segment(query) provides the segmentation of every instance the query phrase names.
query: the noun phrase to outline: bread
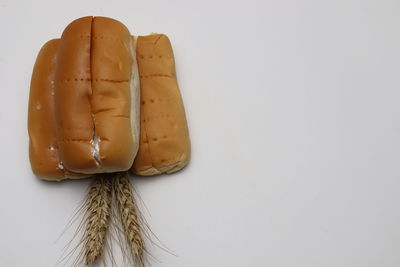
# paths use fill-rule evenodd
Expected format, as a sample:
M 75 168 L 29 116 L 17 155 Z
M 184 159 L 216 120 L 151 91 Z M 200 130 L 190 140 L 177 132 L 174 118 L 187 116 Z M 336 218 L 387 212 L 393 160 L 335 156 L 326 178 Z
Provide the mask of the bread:
M 164 173 L 171 173 L 180 170 L 186 165 L 189 160 L 190 154 L 190 143 L 185 113 L 183 104 L 176 77 L 174 57 L 171 45 L 167 36 L 162 34 L 154 34 L 147 36 L 140 36 L 137 38 L 136 53 L 140 76 L 140 92 L 141 96 L 140 119 L 141 136 L 139 150 L 131 170 L 134 173 L 140 175 L 152 175 Z
M 56 164 L 64 167 L 64 171 L 69 173 L 89 174 L 125 171 L 131 167 L 139 146 L 139 93 L 138 82 L 133 80 L 139 76 L 133 70 L 137 70 L 135 53 L 131 36 L 126 27 L 116 20 L 100 17 L 85 17 L 73 21 L 64 31 L 60 40 L 51 41 L 48 50 L 46 45 L 43 51 L 39 54 L 32 78 L 31 99 L 35 99 L 35 91 L 49 90 L 50 87 L 43 88 L 40 83 L 52 86 L 46 83 L 50 76 L 54 77 L 54 99 L 51 110 L 41 119 L 54 122 L 46 125 L 52 128 L 52 140 L 57 143 L 57 158 L 50 159 L 43 146 L 34 145 L 39 141 L 48 138 L 39 131 L 42 126 L 38 122 L 33 112 L 35 100 L 30 101 L 29 120 L 28 126 L 32 145 L 31 162 L 32 168 L 36 174 L 42 178 L 47 177 L 57 180 L 65 178 L 60 170 L 53 175 L 46 174 L 46 170 L 42 169 L 44 165 L 37 162 L 48 162 L 52 167 Z M 52 65 L 46 64 L 51 56 Z M 77 175 L 81 177 L 89 175 Z
M 131 125 L 131 83 L 133 58 L 130 46 L 132 45 L 129 31 L 124 25 L 112 19 L 99 17 L 84 17 L 73 22 L 66 28 L 61 38 L 58 54 L 58 62 L 56 76 L 56 111 L 58 127 L 57 135 L 60 148 L 60 154 L 65 166 L 70 170 L 82 173 L 99 173 L 124 171 L 130 168 L 136 154 L 138 143 L 138 136 Z
M 67 178 L 79 178 L 89 176 L 70 172 L 64 168 L 60 160 L 57 140 L 56 135 L 56 126 L 54 110 L 55 106 L 54 101 L 54 90 L 55 68 L 57 60 L 56 54 L 59 44 L 59 39 L 54 39 L 46 43 L 39 52 L 33 71 L 31 82 L 28 112 L 28 128 L 30 140 L 29 145 L 29 153 L 32 169 L 34 173 L 43 179 L 50 180 L 61 180 Z
M 168 36 L 161 34 L 133 37 L 124 25 L 113 19 L 101 17 L 84 17 L 74 21 L 67 26 L 60 39 L 54 39 L 45 44 L 37 58 L 32 77 L 29 107 L 28 124 L 30 140 L 30 158 L 33 172 L 41 178 L 51 180 L 61 180 L 67 178 L 83 178 L 97 173 L 118 172 L 130 169 L 133 173 L 141 175 L 153 175 L 178 171 L 186 165 L 190 156 L 190 142 L 184 108 L 176 78 L 174 57 Z

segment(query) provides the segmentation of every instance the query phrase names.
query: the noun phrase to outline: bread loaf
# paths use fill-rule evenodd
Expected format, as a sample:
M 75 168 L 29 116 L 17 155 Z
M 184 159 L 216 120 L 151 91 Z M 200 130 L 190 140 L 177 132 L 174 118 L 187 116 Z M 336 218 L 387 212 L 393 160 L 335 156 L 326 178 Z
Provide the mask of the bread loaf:
M 189 160 L 190 154 L 190 143 L 185 113 L 183 104 L 176 77 L 174 57 L 171 45 L 167 36 L 162 34 L 154 34 L 147 36 L 140 36 L 137 38 L 136 53 L 140 77 L 140 92 L 141 96 L 140 119 L 140 143 L 139 150 L 131 170 L 134 173 L 141 175 L 150 175 L 175 172 L 183 168 Z
M 53 40 L 44 46 L 37 59 L 32 78 L 28 125 L 30 137 L 30 155 L 32 168 L 36 174 L 42 178 L 59 180 L 69 177 L 85 177 L 90 174 L 125 171 L 131 167 L 139 145 L 139 84 L 133 40 L 127 28 L 116 20 L 100 17 L 83 17 L 72 22 L 65 29 L 60 40 Z M 37 101 L 42 101 L 44 111 L 39 113 L 35 110 Z M 53 144 L 48 152 L 48 142 Z M 43 132 L 43 126 L 48 130 Z
M 30 139 L 29 146 L 29 153 L 32 169 L 35 174 L 43 179 L 50 180 L 61 180 L 65 178 L 79 178 L 89 176 L 87 175 L 73 173 L 64 168 L 59 156 L 59 149 L 56 134 L 56 130 L 54 94 L 55 67 L 57 60 L 57 51 L 59 44 L 59 39 L 53 39 L 45 44 L 39 52 L 33 71 L 31 82 L 28 112 L 28 130 Z
M 28 125 L 30 138 L 30 158 L 33 171 L 42 178 L 56 180 L 86 177 L 90 174 L 125 171 L 129 169 L 135 174 L 144 175 L 153 175 L 178 171 L 186 165 L 190 156 L 190 142 L 184 108 L 176 77 L 174 57 L 171 45 L 167 36 L 162 34 L 153 34 L 146 36 L 133 37 L 124 25 L 113 19 L 101 17 L 84 17 L 74 21 L 67 26 L 61 38 L 50 41 L 44 46 L 39 54 L 34 68 L 31 85 Z
M 131 123 L 131 89 L 131 82 L 134 59 L 130 47 L 132 46 L 130 34 L 124 25 L 112 19 L 99 17 L 84 17 L 73 22 L 65 29 L 61 38 L 58 54 L 56 77 L 56 112 L 58 141 L 60 149 L 60 155 L 65 167 L 75 172 L 92 174 L 97 173 L 124 171 L 129 169 L 137 152 L 138 140 L 138 133 L 134 132 Z

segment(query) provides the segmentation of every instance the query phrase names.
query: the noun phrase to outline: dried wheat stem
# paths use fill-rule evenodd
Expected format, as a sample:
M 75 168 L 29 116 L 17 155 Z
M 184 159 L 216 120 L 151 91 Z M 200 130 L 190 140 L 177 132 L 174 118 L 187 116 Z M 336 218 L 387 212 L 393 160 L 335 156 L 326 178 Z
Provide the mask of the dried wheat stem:
M 134 260 L 138 266 L 144 266 L 144 259 L 145 245 L 144 241 L 142 237 L 140 223 L 139 224 L 138 208 L 132 194 L 132 186 L 130 182 L 128 173 L 122 173 L 113 179 L 114 183 L 113 187 L 120 217 L 125 233 L 129 246 L 131 252 Z
M 86 265 L 89 265 L 95 262 L 102 254 L 106 235 L 108 228 L 111 211 L 112 185 L 111 179 L 105 175 L 97 175 L 90 184 L 85 203 L 85 216 L 86 226 L 84 236 L 84 252 L 86 260 Z

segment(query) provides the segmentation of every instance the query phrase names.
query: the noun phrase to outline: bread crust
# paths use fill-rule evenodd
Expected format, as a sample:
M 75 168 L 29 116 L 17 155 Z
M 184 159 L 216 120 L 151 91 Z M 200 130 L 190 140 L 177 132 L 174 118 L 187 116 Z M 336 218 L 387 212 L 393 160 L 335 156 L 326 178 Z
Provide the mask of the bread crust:
M 92 70 L 92 111 L 95 124 L 95 130 L 96 134 L 101 140 L 99 145 L 101 172 L 115 172 L 128 170 L 131 166 L 136 155 L 139 139 L 132 130 L 131 111 L 132 106 L 131 97 L 131 89 L 132 69 L 133 59 L 130 48 L 132 44 L 131 36 L 129 30 L 121 23 L 113 19 L 101 17 L 94 17 L 93 21 L 92 30 L 91 64 Z
M 45 44 L 38 56 L 33 72 L 29 104 L 28 126 L 30 138 L 30 158 L 33 172 L 44 179 L 59 180 L 67 178 L 83 178 L 95 173 L 115 172 L 129 170 L 140 175 L 151 175 L 176 172 L 181 169 L 188 163 L 190 156 L 190 142 L 187 123 L 182 99 L 177 82 L 173 52 L 168 36 L 161 34 L 154 34 L 147 36 L 132 37 L 124 25 L 113 19 L 101 17 L 84 17 L 74 21 L 67 26 L 60 39 L 52 40 Z M 141 99 L 139 108 L 139 94 Z
M 59 181 L 66 178 L 80 178 L 87 177 L 87 175 L 70 172 L 64 167 L 60 159 L 56 133 L 54 94 L 55 68 L 57 60 L 57 52 L 60 40 L 54 39 L 47 42 L 41 49 L 37 57 L 34 67 L 31 82 L 28 111 L 29 152 L 32 170 L 34 174 L 45 180 L 50 180 Z
M 128 29 L 121 23 L 112 19 L 100 17 L 85 17 L 74 21 L 65 30 L 61 38 L 56 76 L 56 111 L 58 140 L 61 158 L 67 168 L 76 172 L 88 174 L 123 171 L 128 170 L 132 164 L 135 154 L 134 144 L 138 142 L 138 137 L 133 136 L 130 117 L 131 103 L 130 81 L 132 74 L 132 55 L 130 50 L 131 38 Z
M 31 85 L 28 120 L 28 129 L 30 137 L 30 158 L 32 168 L 35 174 L 44 179 L 55 180 L 86 177 L 96 173 L 126 171 L 131 167 L 139 146 L 139 123 L 136 112 L 130 112 L 139 108 L 138 82 L 133 82 L 138 75 L 134 72 L 136 60 L 133 56 L 133 41 L 127 28 L 121 23 L 113 19 L 101 17 L 84 17 L 74 21 L 67 26 L 60 39 L 50 40 L 40 51 L 34 68 Z M 40 101 L 41 111 L 35 109 Z
M 92 17 L 84 17 L 71 22 L 66 28 L 62 34 L 58 51 L 58 57 L 56 67 L 55 96 L 55 109 L 57 125 L 57 139 L 60 150 L 60 155 L 65 167 L 75 172 L 86 173 L 94 173 L 98 168 L 97 162 L 92 155 L 92 147 L 91 143 L 94 135 L 94 123 L 92 115 L 91 102 L 92 89 L 91 88 L 91 37 Z
M 131 170 L 135 174 L 147 176 L 164 173 L 170 173 L 175 172 L 181 169 L 188 163 L 190 156 L 190 142 L 187 123 L 182 99 L 177 82 L 175 68 L 174 56 L 170 42 L 167 36 L 163 34 L 153 34 L 148 36 L 139 36 L 137 39 L 137 45 L 136 49 L 138 65 L 140 76 L 141 112 L 140 111 L 141 118 L 140 122 L 141 134 L 139 150 Z

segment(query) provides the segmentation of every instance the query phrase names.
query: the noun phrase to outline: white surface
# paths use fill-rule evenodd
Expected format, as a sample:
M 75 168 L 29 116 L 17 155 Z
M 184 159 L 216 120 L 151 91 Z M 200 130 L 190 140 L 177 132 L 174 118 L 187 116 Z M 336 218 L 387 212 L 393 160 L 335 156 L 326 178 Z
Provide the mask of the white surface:
M 0 126 L 0 167 L 0 266 L 54 266 L 62 248 L 72 231 L 61 241 L 54 243 L 83 196 L 88 180 L 57 183 L 42 182 L 32 175 L 28 159 L 27 110 L 30 77 L 35 58 L 42 44 L 51 38 L 59 37 L 64 27 L 75 18 L 86 15 L 101 15 L 115 18 L 126 24 L 134 34 L 161 32 L 168 34 L 174 47 L 180 84 L 189 122 L 193 151 L 191 165 L 178 174 L 134 181 L 151 214 L 148 221 L 161 240 L 179 255 L 175 258 L 153 247 L 150 251 L 161 261 L 153 266 L 194 266 L 355 267 L 378 267 L 400 266 L 400 103 L 400 2 L 386 0 L 364 1 L 353 0 L 321 1 L 272 0 L 268 1 L 119 1 L 23 1 L 0 0 Z

